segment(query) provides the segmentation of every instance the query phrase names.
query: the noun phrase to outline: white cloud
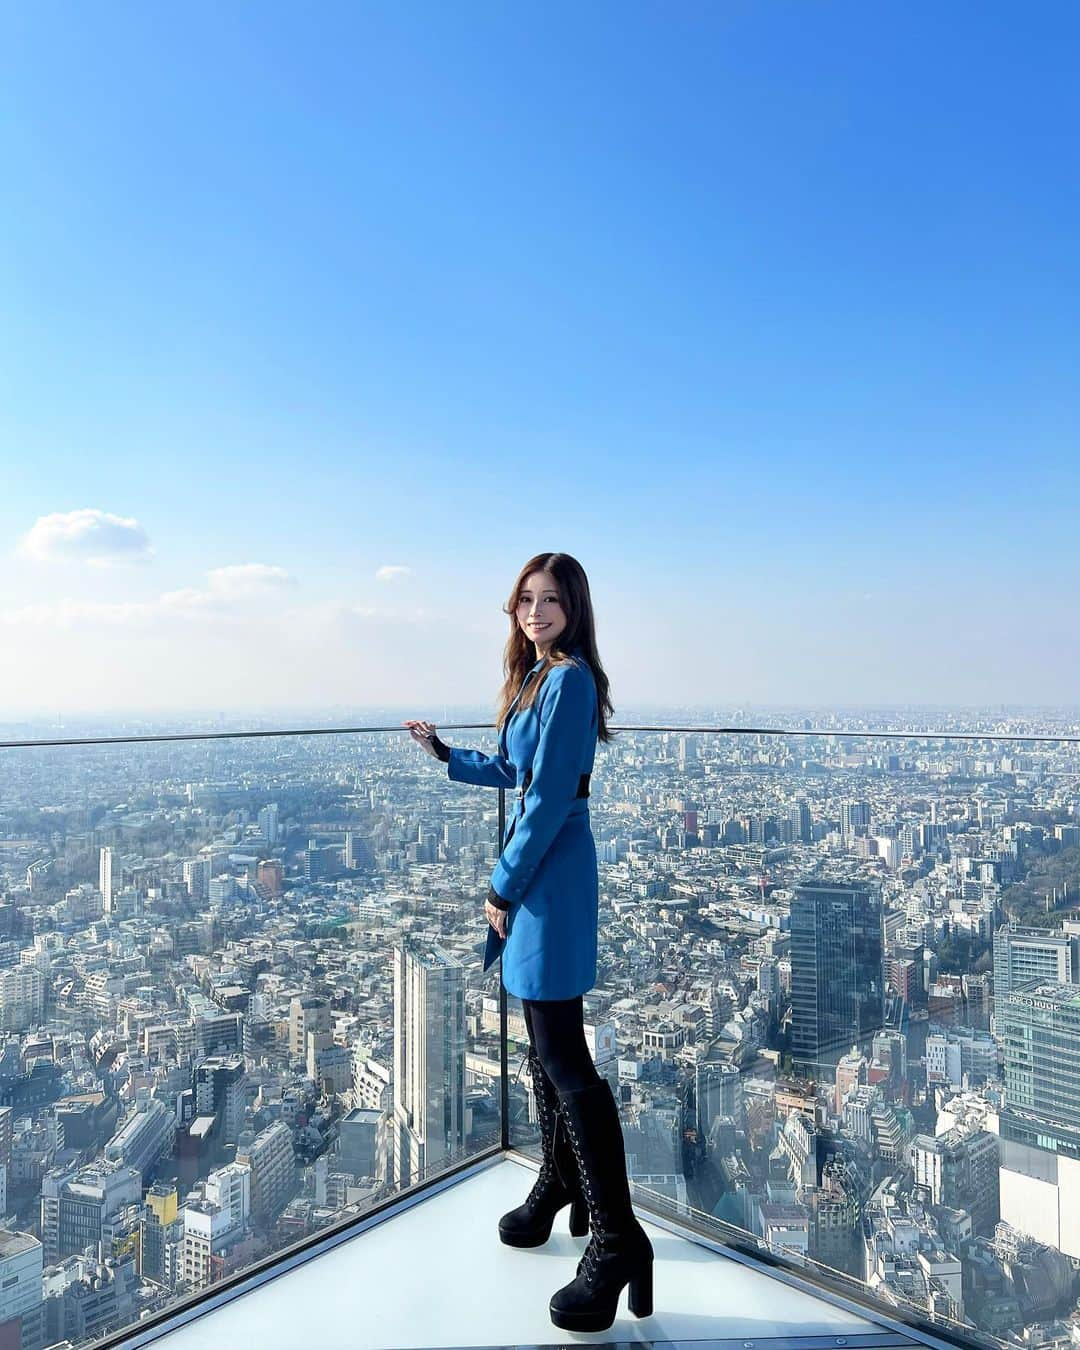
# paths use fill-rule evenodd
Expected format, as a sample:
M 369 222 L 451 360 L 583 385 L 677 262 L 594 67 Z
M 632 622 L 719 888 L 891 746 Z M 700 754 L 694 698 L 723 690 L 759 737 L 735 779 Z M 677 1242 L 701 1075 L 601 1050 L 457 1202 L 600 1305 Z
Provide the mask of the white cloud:
M 413 576 L 413 569 L 405 565 L 382 565 L 375 573 L 376 580 L 380 582 L 391 582 Z
M 195 616 L 202 615 L 211 617 L 215 608 L 219 608 L 219 598 L 210 591 L 193 587 L 187 587 L 161 594 L 154 603 L 155 611 L 166 615 Z
M 296 584 L 295 579 L 282 567 L 258 563 L 225 566 L 208 571 L 206 575 L 211 589 L 215 594 L 240 597 L 263 593 Z
M 163 593 L 153 600 L 134 602 L 82 602 L 66 598 L 56 603 L 28 605 L 0 611 L 0 625 L 69 628 L 80 624 L 141 625 L 164 619 L 201 620 L 212 622 L 231 619 L 252 602 L 296 584 L 295 580 L 285 569 L 271 565 L 254 563 L 220 567 L 206 572 L 208 586 L 183 588 Z
M 138 521 L 93 508 L 87 508 L 64 513 L 54 513 L 40 517 L 19 542 L 19 553 L 36 562 L 75 561 L 97 566 L 147 561 L 154 554 L 147 533 Z
M 157 611 L 157 602 L 81 602 L 65 599 L 55 604 L 35 604 L 0 611 L 0 624 L 8 626 L 23 626 L 41 628 L 66 629 L 82 624 L 128 625 L 152 618 Z

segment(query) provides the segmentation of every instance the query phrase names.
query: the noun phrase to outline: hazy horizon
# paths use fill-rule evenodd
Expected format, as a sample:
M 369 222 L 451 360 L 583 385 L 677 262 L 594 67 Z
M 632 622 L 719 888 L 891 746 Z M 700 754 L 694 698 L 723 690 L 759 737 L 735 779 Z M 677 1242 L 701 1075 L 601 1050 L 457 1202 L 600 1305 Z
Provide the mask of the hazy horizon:
M 610 720 L 610 726 L 709 727 L 786 730 L 798 735 L 847 733 L 870 736 L 892 732 L 948 736 L 963 735 L 1025 739 L 1025 735 L 1070 737 L 1080 734 L 1080 705 L 953 705 L 916 703 L 823 705 L 746 703 L 737 705 L 672 705 L 661 703 L 626 704 Z M 389 704 L 267 707 L 84 709 L 60 714 L 44 712 L 0 716 L 0 740 L 48 739 L 48 731 L 87 735 L 225 732 L 232 734 L 278 732 L 357 727 L 399 730 L 405 716 L 422 716 L 447 731 L 457 727 L 474 729 L 479 740 L 493 725 L 493 707 L 474 704 L 429 704 L 423 707 Z

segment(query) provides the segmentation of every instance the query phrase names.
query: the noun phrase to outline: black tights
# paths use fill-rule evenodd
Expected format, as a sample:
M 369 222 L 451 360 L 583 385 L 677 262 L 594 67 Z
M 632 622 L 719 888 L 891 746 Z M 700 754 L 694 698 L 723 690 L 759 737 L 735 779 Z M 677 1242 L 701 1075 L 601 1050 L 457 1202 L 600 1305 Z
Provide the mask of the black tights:
M 541 1065 L 557 1091 L 563 1092 L 588 1086 L 601 1080 L 589 1050 L 583 1029 L 583 996 L 579 995 L 567 1000 L 521 1000 L 530 1042 L 538 1057 Z

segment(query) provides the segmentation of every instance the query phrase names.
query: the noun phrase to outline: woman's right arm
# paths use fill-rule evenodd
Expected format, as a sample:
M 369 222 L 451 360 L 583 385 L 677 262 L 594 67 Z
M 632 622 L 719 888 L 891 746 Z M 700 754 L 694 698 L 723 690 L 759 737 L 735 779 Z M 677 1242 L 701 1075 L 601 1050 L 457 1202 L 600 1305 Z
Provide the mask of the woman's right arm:
M 469 783 L 474 785 L 513 789 L 517 785 L 514 766 L 499 753 L 489 756 L 478 751 L 448 746 L 438 737 L 432 724 L 417 720 L 411 720 L 406 723 L 415 739 L 431 754 L 447 764 L 448 776 L 451 780 Z
M 515 767 L 499 753 L 488 756 L 476 750 L 446 747 L 448 751 L 447 765 L 449 778 L 454 781 L 461 781 L 476 785 L 513 789 L 516 785 Z

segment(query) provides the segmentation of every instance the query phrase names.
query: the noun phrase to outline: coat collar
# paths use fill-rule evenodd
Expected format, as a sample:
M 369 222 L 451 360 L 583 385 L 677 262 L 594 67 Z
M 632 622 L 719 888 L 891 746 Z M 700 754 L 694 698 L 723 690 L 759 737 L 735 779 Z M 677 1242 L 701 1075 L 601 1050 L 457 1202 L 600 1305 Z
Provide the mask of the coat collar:
M 544 658 L 540 656 L 526 675 L 521 687 L 507 711 L 500 733 L 499 739 L 505 755 L 505 733 L 510 718 L 524 690 L 526 684 L 531 677 L 542 665 Z M 566 654 L 584 659 L 581 648 L 577 643 L 566 649 Z
M 575 643 L 566 649 L 566 654 L 583 658 L 583 654 L 580 645 Z M 544 659 L 542 655 L 534 664 L 529 673 L 530 674 L 538 670 Z

